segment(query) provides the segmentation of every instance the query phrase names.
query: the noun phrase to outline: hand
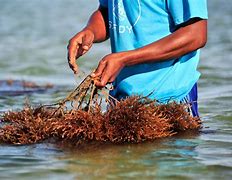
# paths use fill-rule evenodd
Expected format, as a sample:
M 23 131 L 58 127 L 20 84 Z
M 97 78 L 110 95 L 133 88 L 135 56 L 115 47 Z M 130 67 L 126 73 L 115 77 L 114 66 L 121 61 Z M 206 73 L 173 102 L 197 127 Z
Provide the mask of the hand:
M 78 67 L 76 61 L 79 57 L 85 54 L 91 47 L 93 43 L 94 39 L 94 33 L 90 30 L 86 29 L 78 33 L 72 38 L 70 39 L 68 47 L 68 62 L 71 69 L 73 70 L 75 74 L 78 73 Z
M 91 74 L 92 77 L 97 79 L 99 80 L 95 80 L 95 85 L 101 88 L 106 86 L 107 83 L 109 83 L 113 82 L 121 70 L 125 65 L 124 61 L 125 55 L 124 57 L 123 53 L 114 53 L 106 56 L 100 61 L 98 66 L 95 72 Z M 100 78 L 97 78 L 98 77 Z

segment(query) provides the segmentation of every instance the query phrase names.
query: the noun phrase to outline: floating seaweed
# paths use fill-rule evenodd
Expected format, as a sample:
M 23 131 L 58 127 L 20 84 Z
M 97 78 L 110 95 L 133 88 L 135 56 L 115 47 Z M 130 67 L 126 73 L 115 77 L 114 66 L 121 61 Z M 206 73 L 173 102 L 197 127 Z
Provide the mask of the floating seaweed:
M 97 89 L 91 76 L 87 76 L 76 89 L 73 90 L 66 98 L 55 104 L 49 105 L 45 105 L 35 108 L 29 106 L 18 112 L 11 111 L 3 114 L 1 120 L 3 124 L 0 128 L 0 143 L 17 144 L 29 144 L 41 142 L 48 140 L 52 140 L 58 142 L 69 142 L 72 144 L 79 144 L 85 142 L 97 141 L 101 142 L 124 143 L 124 142 L 137 143 L 149 140 L 153 140 L 158 138 L 171 136 L 181 131 L 192 130 L 197 130 L 201 128 L 201 122 L 199 118 L 193 117 L 187 112 L 188 106 L 185 104 L 179 104 L 174 102 L 166 104 L 160 104 L 153 100 L 144 97 L 134 96 L 118 101 L 117 100 L 109 101 L 110 98 L 106 97 L 108 100 L 108 106 L 107 111 L 102 112 L 102 98 L 99 98 L 99 93 L 105 91 Z M 71 108 L 67 108 L 67 103 L 71 103 Z

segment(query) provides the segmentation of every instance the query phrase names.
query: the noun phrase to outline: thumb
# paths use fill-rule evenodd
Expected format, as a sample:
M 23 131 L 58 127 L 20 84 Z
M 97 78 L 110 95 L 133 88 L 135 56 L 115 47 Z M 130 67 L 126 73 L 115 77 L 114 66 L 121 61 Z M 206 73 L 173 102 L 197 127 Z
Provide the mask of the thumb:
M 91 75 L 93 78 L 101 76 L 107 64 L 106 61 L 101 60 L 99 63 L 97 68 Z
M 93 38 L 91 36 L 85 35 L 84 37 L 83 35 L 82 42 L 82 47 L 83 51 L 82 54 L 85 54 L 91 47 L 93 42 Z

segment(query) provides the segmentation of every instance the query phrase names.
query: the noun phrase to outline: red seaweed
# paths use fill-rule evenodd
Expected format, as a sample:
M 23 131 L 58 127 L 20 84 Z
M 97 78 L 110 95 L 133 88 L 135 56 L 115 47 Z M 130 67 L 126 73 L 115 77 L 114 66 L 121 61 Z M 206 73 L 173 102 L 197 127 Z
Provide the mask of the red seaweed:
M 181 131 L 192 130 L 197 130 L 201 128 L 201 120 L 196 117 L 192 117 L 188 111 L 188 104 L 181 104 L 173 102 L 166 104 L 160 104 L 153 100 L 137 96 L 129 97 L 123 100 L 117 101 L 110 103 L 107 111 L 103 112 L 101 106 L 101 97 L 99 102 L 99 99 L 97 95 L 99 91 L 95 86 L 93 81 L 88 75 L 87 78 L 72 92 L 64 99 L 57 104 L 49 105 L 44 105 L 36 108 L 26 107 L 22 110 L 17 112 L 11 111 L 4 113 L 2 117 L 2 125 L 0 128 L 0 143 L 13 144 L 31 144 L 51 140 L 58 142 L 68 142 L 75 145 L 85 142 L 97 141 L 101 142 L 124 143 L 138 143 L 159 138 L 171 136 Z M 70 109 L 64 108 L 67 101 L 77 104 Z

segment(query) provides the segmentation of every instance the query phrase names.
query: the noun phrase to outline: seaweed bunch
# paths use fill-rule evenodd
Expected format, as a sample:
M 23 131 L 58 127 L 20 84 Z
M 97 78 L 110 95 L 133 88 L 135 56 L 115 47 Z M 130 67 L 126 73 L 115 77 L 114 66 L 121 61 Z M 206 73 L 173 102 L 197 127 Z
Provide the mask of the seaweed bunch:
M 201 128 L 201 120 L 197 117 L 193 117 L 188 113 L 186 105 L 173 102 L 168 104 L 158 104 L 155 100 L 151 100 L 147 98 L 136 96 L 132 96 L 134 97 L 129 97 L 110 107 L 105 114 L 105 128 L 107 131 L 107 136 L 110 141 L 118 143 L 125 142 L 140 142 L 148 140 L 152 140 L 163 137 L 171 136 L 181 131 L 190 130 L 196 130 Z
M 137 143 L 163 137 L 171 136 L 181 131 L 190 130 L 196 130 L 201 128 L 201 122 L 199 118 L 192 117 L 187 110 L 189 105 L 185 104 L 179 104 L 174 102 L 167 104 L 160 104 L 153 100 L 144 97 L 134 96 L 118 101 L 116 100 L 108 101 L 114 97 L 106 97 L 108 104 L 108 109 L 104 113 L 102 110 L 102 98 L 98 98 L 100 93 L 105 91 L 97 89 L 91 76 L 87 76 L 80 84 L 77 88 L 72 91 L 66 98 L 55 104 L 49 105 L 45 105 L 35 108 L 27 106 L 23 110 L 16 112 L 12 111 L 4 113 L 1 119 L 2 123 L 0 127 L 0 143 L 19 144 L 31 144 L 51 140 L 54 142 L 69 142 L 75 145 L 85 142 L 96 141 L 102 142 L 125 143 L 123 142 Z M 67 108 L 67 103 L 71 103 L 71 108 Z

